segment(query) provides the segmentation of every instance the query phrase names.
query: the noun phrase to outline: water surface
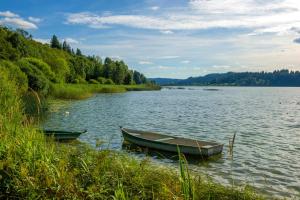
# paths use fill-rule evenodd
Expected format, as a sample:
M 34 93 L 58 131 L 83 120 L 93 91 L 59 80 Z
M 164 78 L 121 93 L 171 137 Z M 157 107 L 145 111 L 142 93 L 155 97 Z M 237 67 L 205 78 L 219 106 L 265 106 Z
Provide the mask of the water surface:
M 197 139 L 217 141 L 226 144 L 221 159 L 204 164 L 190 164 L 193 170 L 211 175 L 217 181 L 227 184 L 238 184 L 247 183 L 271 196 L 300 198 L 300 88 L 219 87 L 217 91 L 211 90 L 203 90 L 203 87 L 186 87 L 182 89 L 164 89 L 160 91 L 130 92 L 118 94 L 98 94 L 89 99 L 81 101 L 74 101 L 56 110 L 54 109 L 44 126 L 48 127 L 70 129 L 88 129 L 88 134 L 81 135 L 80 140 L 94 145 L 97 139 L 107 142 L 101 147 L 121 150 L 122 142 L 119 126 L 142 130 L 157 131 L 171 135 Z M 233 159 L 228 158 L 226 145 L 234 133 L 237 132 Z M 160 160 L 170 164 L 170 160 Z

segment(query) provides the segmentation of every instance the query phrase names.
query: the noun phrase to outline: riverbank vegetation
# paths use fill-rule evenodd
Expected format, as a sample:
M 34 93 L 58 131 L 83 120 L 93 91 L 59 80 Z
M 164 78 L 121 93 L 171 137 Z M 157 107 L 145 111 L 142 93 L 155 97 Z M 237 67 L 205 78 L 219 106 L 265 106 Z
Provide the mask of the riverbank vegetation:
M 56 84 L 52 85 L 51 96 L 51 97 L 61 99 L 84 99 L 92 96 L 93 94 L 98 93 L 120 93 L 128 91 L 136 91 L 155 90 L 159 90 L 160 88 L 159 86 L 149 83 L 150 84 L 128 85 L 118 85 L 96 84 Z
M 7 70 L 0 70 L 0 175 L 0 199 L 123 199 L 231 199 L 263 199 L 247 187 L 224 187 L 200 176 L 189 173 L 187 163 L 182 157 L 178 171 L 151 163 L 148 159 L 137 160 L 123 153 L 105 150 L 98 151 L 83 144 L 61 144 L 47 138 L 32 126 L 23 115 L 23 104 L 20 97 L 22 90 L 18 85 L 18 77 L 11 78 Z

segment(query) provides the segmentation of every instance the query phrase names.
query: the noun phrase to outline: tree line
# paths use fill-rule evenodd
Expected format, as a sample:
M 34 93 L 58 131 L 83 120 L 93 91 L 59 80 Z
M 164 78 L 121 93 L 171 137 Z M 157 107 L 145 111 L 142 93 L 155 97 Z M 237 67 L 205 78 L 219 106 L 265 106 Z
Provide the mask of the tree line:
M 196 77 L 191 77 L 187 79 L 180 80 L 172 84 L 179 85 L 217 85 L 240 86 L 300 86 L 300 71 L 294 71 L 286 69 L 281 70 L 276 70 L 272 72 L 264 72 L 266 71 L 258 72 L 233 72 L 221 73 L 209 74 L 204 76 Z
M 102 63 L 102 59 L 98 56 L 89 56 L 83 55 L 80 49 L 74 50 L 66 41 L 60 42 L 57 36 L 53 35 L 49 44 L 43 44 L 32 39 L 32 35 L 25 31 L 20 29 L 13 30 L 6 27 L 0 27 L 0 69 L 8 71 L 15 77 L 18 79 L 18 84 L 25 88 L 29 87 L 45 95 L 49 92 L 52 83 L 82 83 L 105 84 L 143 84 L 148 82 L 147 78 L 141 73 L 134 70 L 130 70 L 124 61 L 120 60 L 115 60 L 108 57 Z

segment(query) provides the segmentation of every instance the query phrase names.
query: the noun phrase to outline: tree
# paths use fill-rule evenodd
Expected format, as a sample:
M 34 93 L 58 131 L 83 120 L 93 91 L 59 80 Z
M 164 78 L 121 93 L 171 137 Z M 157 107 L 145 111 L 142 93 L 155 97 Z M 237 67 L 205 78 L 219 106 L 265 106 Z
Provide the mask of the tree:
M 63 44 L 62 45 L 62 49 L 65 51 L 67 51 L 67 47 L 68 45 L 66 41 L 64 40 Z
M 53 35 L 52 40 L 51 38 L 50 44 L 51 48 L 63 49 L 62 48 L 62 47 L 56 35 Z
M 127 70 L 127 73 L 124 79 L 124 84 L 129 85 L 131 85 L 133 82 L 133 73 L 130 69 L 128 72 Z
M 77 48 L 76 51 L 76 55 L 78 56 L 82 56 L 81 50 Z

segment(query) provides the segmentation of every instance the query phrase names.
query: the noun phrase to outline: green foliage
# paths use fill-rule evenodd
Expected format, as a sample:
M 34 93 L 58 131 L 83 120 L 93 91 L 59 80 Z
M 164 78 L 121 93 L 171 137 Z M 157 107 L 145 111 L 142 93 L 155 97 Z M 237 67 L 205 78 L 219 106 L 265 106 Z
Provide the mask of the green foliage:
M 98 77 L 97 80 L 99 84 L 105 84 L 106 80 L 106 79 L 102 77 Z
M 115 83 L 110 79 L 106 79 L 105 84 L 111 85 Z
M 53 48 L 62 49 L 62 47 L 56 35 L 52 35 L 54 36 L 52 37 L 50 43 L 50 47 Z
M 21 94 L 23 94 L 27 91 L 28 87 L 28 80 L 26 74 L 21 71 L 20 68 L 11 62 L 10 61 L 0 60 L 0 71 L 6 71 L 8 75 L 9 79 L 10 80 L 14 80 L 16 83 L 18 89 Z
M 209 74 L 204 76 L 196 77 L 191 77 L 187 79 L 183 80 L 167 80 L 164 83 L 163 80 L 157 80 L 163 85 L 213 85 L 236 86 L 300 86 L 300 71 L 291 71 L 283 69 L 284 70 L 276 70 L 272 72 L 238 72 L 240 73 L 232 72 L 216 74 Z
M 76 51 L 76 55 L 78 56 L 82 56 L 81 50 L 77 48 Z
M 30 87 L 35 90 L 36 88 L 41 93 L 46 94 L 49 87 L 48 86 L 50 82 L 69 83 L 79 83 L 96 82 L 90 79 L 98 80 L 99 78 L 101 84 L 124 84 L 128 85 L 135 84 L 142 84 L 147 82 L 145 76 L 136 71 L 129 70 L 127 65 L 123 61 L 113 60 L 110 58 L 106 58 L 103 65 L 101 58 L 97 56 L 86 56 L 81 53 L 80 49 L 76 49 L 76 55 L 70 45 L 65 41 L 61 44 L 56 36 L 54 34 L 51 40 L 50 45 L 46 44 L 42 44 L 33 40 L 31 35 L 26 31 L 19 29 L 14 31 L 4 27 L 0 27 L 0 59 L 17 62 L 19 67 L 22 67 L 22 69 L 28 77 Z
M 98 81 L 94 79 L 90 79 L 89 82 L 89 83 L 94 84 L 99 84 L 99 82 Z
M 48 79 L 53 82 L 57 82 L 56 81 L 55 75 L 48 64 L 39 59 L 33 58 L 24 58 L 20 60 L 24 60 L 35 66 L 44 73 L 47 78 Z
M 25 59 L 24 59 L 17 61 L 17 64 L 20 68 L 26 75 L 28 79 L 28 84 L 30 88 L 38 92 L 42 95 L 47 95 L 49 91 L 50 83 L 50 82 L 42 71 L 36 66 L 32 64 Z

